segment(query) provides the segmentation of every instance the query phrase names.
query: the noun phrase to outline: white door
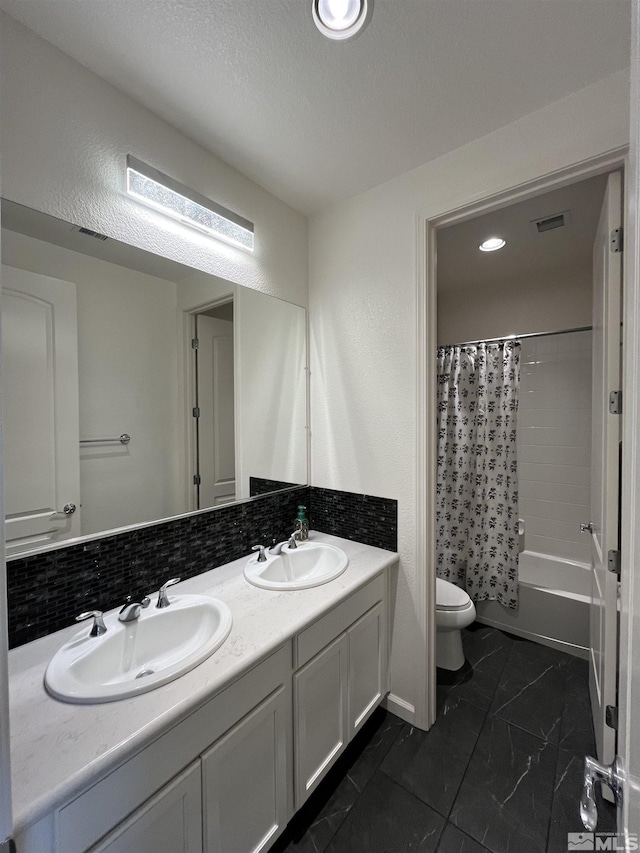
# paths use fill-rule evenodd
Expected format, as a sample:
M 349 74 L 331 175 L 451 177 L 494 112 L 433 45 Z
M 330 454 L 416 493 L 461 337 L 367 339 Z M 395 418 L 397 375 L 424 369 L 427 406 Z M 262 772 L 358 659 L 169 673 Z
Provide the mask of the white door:
M 624 352 L 624 434 L 622 480 L 622 568 L 620 590 L 620 667 L 618 753 L 623 763 L 624 787 L 618 822 L 619 831 L 637 841 L 640 833 L 640 386 L 640 88 L 640 0 L 633 0 L 631 75 L 632 91 L 630 115 L 631 141 L 626 204 L 624 322 L 625 335 Z
M 233 322 L 198 314 L 197 321 L 197 336 L 200 344 L 197 351 L 198 367 L 198 405 L 200 412 L 198 427 L 198 448 L 200 481 L 199 498 L 199 508 L 221 505 L 236 499 L 235 468 L 234 363 Z
M 3 265 L 2 357 L 3 373 L 5 533 L 7 554 L 16 553 L 37 545 L 45 545 L 80 535 L 78 368 L 76 297 L 74 284 Z
M 621 417 L 610 412 L 610 392 L 620 390 L 621 252 L 612 250 L 611 233 L 622 225 L 622 191 L 621 172 L 609 175 L 593 252 L 593 384 L 591 498 L 591 544 L 592 590 L 590 636 L 590 690 L 598 759 L 607 765 L 613 761 L 615 754 L 615 730 L 606 724 L 606 705 L 616 706 L 617 646 L 617 575 L 608 570 L 608 553 L 619 549 L 618 519 L 619 457 Z

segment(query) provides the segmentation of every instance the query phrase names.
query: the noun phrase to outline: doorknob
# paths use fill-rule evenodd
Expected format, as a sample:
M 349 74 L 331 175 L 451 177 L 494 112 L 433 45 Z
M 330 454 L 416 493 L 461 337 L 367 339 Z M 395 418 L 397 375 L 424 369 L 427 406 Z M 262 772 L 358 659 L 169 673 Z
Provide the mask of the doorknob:
M 616 803 L 620 806 L 622 799 L 624 776 L 621 760 L 617 755 L 612 765 L 604 765 L 589 755 L 585 757 L 584 783 L 583 791 L 580 802 L 580 816 L 586 829 L 592 832 L 596 829 L 598 817 L 596 804 L 593 789 L 595 782 L 602 782 L 608 785 L 613 792 Z
M 580 526 L 580 531 L 582 532 L 586 532 L 593 533 L 594 531 L 594 524 L 591 522 L 587 523 L 581 523 Z
M 63 509 L 63 513 L 67 515 L 70 515 L 76 512 L 76 505 L 73 503 L 68 503 L 64 505 Z

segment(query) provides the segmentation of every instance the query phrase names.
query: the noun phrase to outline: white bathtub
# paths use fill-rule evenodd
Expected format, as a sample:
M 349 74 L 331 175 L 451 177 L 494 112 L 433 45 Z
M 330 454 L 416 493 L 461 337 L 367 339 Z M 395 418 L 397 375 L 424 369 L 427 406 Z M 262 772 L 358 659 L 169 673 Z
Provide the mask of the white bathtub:
M 494 601 L 484 601 L 476 603 L 477 621 L 587 659 L 589 642 L 590 568 L 587 564 L 524 550 L 520 555 L 519 568 L 519 608 L 511 611 Z

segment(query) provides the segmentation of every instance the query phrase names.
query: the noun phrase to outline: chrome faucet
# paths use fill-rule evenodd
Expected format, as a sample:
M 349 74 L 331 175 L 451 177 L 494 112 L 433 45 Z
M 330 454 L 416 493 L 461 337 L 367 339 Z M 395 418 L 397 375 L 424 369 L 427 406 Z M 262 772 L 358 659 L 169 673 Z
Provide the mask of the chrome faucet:
M 295 530 L 290 536 L 288 540 L 275 544 L 275 540 L 269 551 L 272 555 L 277 555 L 281 554 L 282 549 L 285 545 L 292 550 L 297 548 L 297 541 L 301 535 L 299 530 Z
M 297 528 L 291 535 L 288 540 L 287 545 L 290 549 L 297 549 L 297 544 L 296 540 L 300 539 L 302 535 L 301 531 Z
M 118 618 L 121 622 L 126 623 L 135 621 L 139 618 L 141 611 L 149 606 L 150 602 L 150 597 L 144 597 L 141 602 L 133 602 L 130 595 L 127 600 L 119 612 Z
M 102 611 L 90 611 L 84 612 L 75 617 L 75 621 L 79 622 L 92 617 L 94 620 L 89 636 L 92 637 L 96 637 L 101 636 L 107 632 L 107 629 L 104 622 Z
M 251 551 L 258 551 L 259 553 L 257 558 L 257 562 L 265 562 L 267 559 L 265 552 L 265 546 L 261 544 L 256 545 L 252 546 Z
M 156 608 L 163 609 L 169 606 L 171 603 L 167 595 L 167 588 L 180 582 L 181 578 L 177 577 L 169 580 L 162 585 L 158 593 L 158 600 L 156 604 Z

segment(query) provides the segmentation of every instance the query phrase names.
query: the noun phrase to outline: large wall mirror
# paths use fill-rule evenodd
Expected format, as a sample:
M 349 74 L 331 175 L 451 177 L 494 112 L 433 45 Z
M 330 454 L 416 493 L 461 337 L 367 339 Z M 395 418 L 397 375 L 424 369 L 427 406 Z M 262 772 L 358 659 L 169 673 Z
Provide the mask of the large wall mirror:
M 68 540 L 229 503 L 274 490 L 307 483 L 307 354 L 306 309 L 200 272 L 3 199 L 2 206 L 2 350 L 4 397 L 4 468 L 7 554 L 20 554 Z

